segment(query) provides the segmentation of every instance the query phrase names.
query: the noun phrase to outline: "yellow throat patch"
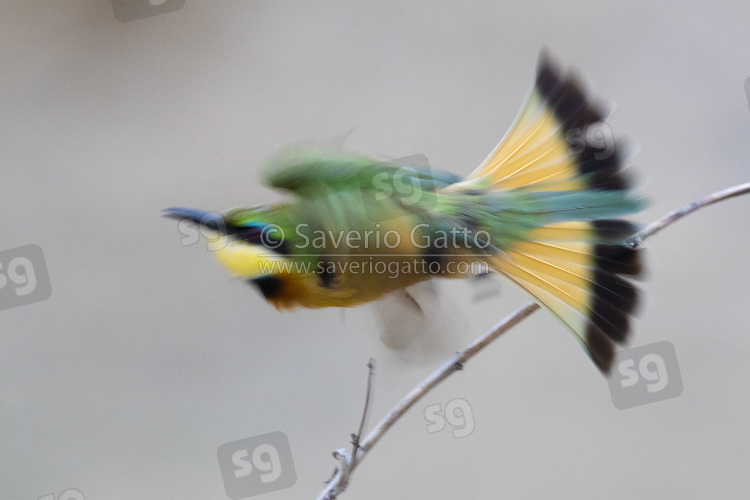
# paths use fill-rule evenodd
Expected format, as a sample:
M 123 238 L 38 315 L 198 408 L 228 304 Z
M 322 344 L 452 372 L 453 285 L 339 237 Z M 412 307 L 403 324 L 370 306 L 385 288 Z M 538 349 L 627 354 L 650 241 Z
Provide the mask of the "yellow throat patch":
M 287 259 L 260 245 L 254 245 L 237 241 L 225 236 L 221 236 L 209 242 L 209 249 L 215 252 L 217 259 L 234 275 L 248 279 L 252 279 L 268 275 L 281 273 L 284 269 L 282 265 Z

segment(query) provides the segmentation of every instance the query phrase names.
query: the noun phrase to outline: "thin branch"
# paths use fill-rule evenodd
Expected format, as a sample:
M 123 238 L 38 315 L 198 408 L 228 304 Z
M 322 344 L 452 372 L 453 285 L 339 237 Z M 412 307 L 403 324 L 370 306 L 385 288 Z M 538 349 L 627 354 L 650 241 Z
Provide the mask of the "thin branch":
M 369 450 L 375 445 L 389 428 L 411 407 L 428 392 L 454 372 L 462 369 L 465 363 L 502 334 L 520 322 L 539 308 L 538 304 L 532 302 L 527 304 L 500 322 L 492 329 L 481 337 L 477 339 L 465 349 L 446 362 L 406 395 L 377 425 L 367 436 L 361 444 L 357 456 L 358 460 L 353 460 L 353 456 L 343 449 L 337 450 L 334 456 L 341 461 L 341 466 L 328 485 L 317 500 L 334 500 L 338 494 L 344 491 L 348 484 L 341 480 L 346 479 L 361 461 Z
M 713 193 L 678 209 L 671 212 L 646 226 L 646 227 L 628 239 L 627 243 L 633 248 L 639 246 L 644 240 L 680 219 L 697 210 L 720 201 L 744 194 L 750 193 L 750 183 L 745 183 Z
M 357 434 L 351 434 L 353 448 L 351 454 L 348 454 L 345 449 L 339 449 L 333 453 L 334 458 L 341 462 L 341 466 L 335 469 L 332 478 L 325 482 L 340 492 L 344 491 L 348 484 L 350 474 L 356 464 L 357 457 L 360 456 L 361 438 L 367 419 L 371 394 L 372 381 L 374 373 L 374 359 L 371 357 L 367 365 L 368 369 L 368 374 L 365 404 L 359 428 Z M 332 497 L 327 488 L 319 497 L 321 499 L 335 499 L 335 493 Z
M 453 373 L 463 369 L 464 364 L 502 334 L 530 315 L 540 307 L 537 303 L 531 301 L 498 323 L 488 332 L 474 341 L 462 351 L 446 362 L 407 394 L 377 425 L 367 436 L 361 445 L 363 452 L 368 452 L 380 439 L 385 432 L 411 407 L 428 392 Z
M 371 399 L 371 389 L 374 372 L 374 359 L 371 357 L 367 365 L 368 369 L 368 374 L 365 404 L 359 428 L 357 434 L 352 436 L 352 443 L 353 447 L 352 452 L 352 456 L 350 472 L 356 465 L 358 454 L 361 447 L 361 439 L 368 415 L 369 404 Z
M 488 332 L 476 340 L 465 349 L 447 361 L 401 399 L 354 450 L 352 454 L 344 449 L 337 450 L 334 455 L 342 464 L 317 500 L 335 500 L 348 486 L 349 476 L 364 457 L 403 414 L 432 389 L 453 373 L 463 369 L 464 364 L 502 334 L 522 321 L 541 307 L 537 303 L 532 302 L 525 305 L 497 324 Z M 640 246 L 644 240 L 691 213 L 701 208 L 726 199 L 744 194 L 750 193 L 750 182 L 713 193 L 672 212 L 653 222 L 627 240 L 626 244 L 632 248 Z M 369 399 L 369 380 L 368 382 L 368 401 Z

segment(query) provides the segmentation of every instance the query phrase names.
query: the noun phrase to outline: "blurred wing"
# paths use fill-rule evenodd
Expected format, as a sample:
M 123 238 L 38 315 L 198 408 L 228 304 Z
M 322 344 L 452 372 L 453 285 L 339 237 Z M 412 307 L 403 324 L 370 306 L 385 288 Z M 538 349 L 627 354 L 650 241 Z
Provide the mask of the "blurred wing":
M 461 316 L 455 308 L 445 300 L 436 282 L 431 280 L 392 293 L 373 303 L 373 309 L 379 328 L 381 342 L 388 348 L 395 357 L 411 364 L 418 363 L 430 363 L 451 353 L 448 340 L 455 335 L 455 331 L 460 329 L 458 323 Z
M 389 160 L 338 150 L 325 149 L 306 145 L 286 148 L 271 161 L 264 170 L 262 179 L 269 186 L 290 191 L 300 196 L 317 196 L 332 191 L 362 190 L 369 191 L 391 190 L 397 184 L 425 191 L 435 191 L 459 180 L 457 176 L 443 172 L 431 172 L 424 156 L 416 155 L 395 160 Z

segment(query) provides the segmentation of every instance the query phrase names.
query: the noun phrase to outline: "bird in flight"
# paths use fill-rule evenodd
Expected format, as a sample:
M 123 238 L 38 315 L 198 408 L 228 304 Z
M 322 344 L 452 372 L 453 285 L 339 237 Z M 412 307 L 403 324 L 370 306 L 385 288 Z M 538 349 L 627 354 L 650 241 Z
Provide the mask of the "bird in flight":
M 221 213 L 183 208 L 168 208 L 165 216 L 190 220 L 216 235 L 211 240 L 216 257 L 233 274 L 256 286 L 268 302 L 279 309 L 354 306 L 395 295 L 409 301 L 408 287 L 436 278 L 463 279 L 498 272 L 525 290 L 572 333 L 602 372 L 609 373 L 617 345 L 626 341 L 637 304 L 638 289 L 631 281 L 641 273 L 640 252 L 624 243 L 637 229 L 623 217 L 641 210 L 644 204 L 623 172 L 625 159 L 614 141 L 602 107 L 587 94 L 573 73 L 562 71 L 544 52 L 539 59 L 535 81 L 522 109 L 502 141 L 474 171 L 464 178 L 418 165 L 405 165 L 371 156 L 310 146 L 288 147 L 269 162 L 262 176 L 266 184 L 290 192 L 289 202 L 249 208 L 237 208 Z

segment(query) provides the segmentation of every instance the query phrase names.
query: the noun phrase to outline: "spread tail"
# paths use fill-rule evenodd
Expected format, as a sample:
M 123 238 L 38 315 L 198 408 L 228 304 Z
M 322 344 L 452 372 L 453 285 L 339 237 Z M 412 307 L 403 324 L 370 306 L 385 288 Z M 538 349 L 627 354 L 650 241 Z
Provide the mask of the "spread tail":
M 481 165 L 464 180 L 442 190 L 447 194 L 455 192 L 465 205 L 472 195 L 482 202 L 472 202 L 476 226 L 490 233 L 496 251 L 489 259 L 491 266 L 532 294 L 538 303 L 551 312 L 570 329 L 601 371 L 608 372 L 614 358 L 615 344 L 624 342 L 628 337 L 631 317 L 636 310 L 638 290 L 626 277 L 637 277 L 641 271 L 639 251 L 624 246 L 624 240 L 637 230 L 632 224 L 619 218 L 642 208 L 642 200 L 634 195 L 623 173 L 623 162 L 600 107 L 591 102 L 574 76 L 561 73 L 544 53 L 539 62 L 535 84 L 523 108 L 503 140 Z

